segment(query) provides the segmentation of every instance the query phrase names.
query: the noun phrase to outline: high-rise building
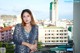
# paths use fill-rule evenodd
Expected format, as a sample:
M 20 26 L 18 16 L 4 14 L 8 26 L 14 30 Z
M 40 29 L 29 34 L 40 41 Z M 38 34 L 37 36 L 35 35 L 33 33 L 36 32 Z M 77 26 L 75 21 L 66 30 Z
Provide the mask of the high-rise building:
M 53 2 L 51 2 L 50 5 L 50 21 L 52 21 L 52 6 Z
M 58 0 L 52 0 L 54 1 L 50 3 L 50 18 L 51 24 L 52 22 L 55 26 L 58 19 Z

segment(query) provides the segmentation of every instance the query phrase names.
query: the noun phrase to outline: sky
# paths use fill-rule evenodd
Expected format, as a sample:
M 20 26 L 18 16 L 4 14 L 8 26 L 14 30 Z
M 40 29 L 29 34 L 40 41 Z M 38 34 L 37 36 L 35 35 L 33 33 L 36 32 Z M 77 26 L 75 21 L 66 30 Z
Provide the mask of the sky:
M 59 18 L 61 18 L 66 19 L 64 18 L 69 19 L 71 19 L 72 21 L 73 17 L 73 0 L 59 0 L 59 8 L 58 6 L 59 10 L 58 8 L 59 12 Z
M 33 15 L 36 19 L 49 19 L 50 17 L 50 2 L 54 1 L 52 0 L 0 0 L 0 15 L 4 14 L 11 15 L 20 15 L 22 10 L 25 9 L 30 9 L 32 11 Z M 59 8 L 58 6 L 59 10 L 58 8 L 59 14 L 59 19 L 68 19 L 72 20 L 73 18 L 73 0 L 58 0 L 58 1 L 59 6 L 58 4 Z

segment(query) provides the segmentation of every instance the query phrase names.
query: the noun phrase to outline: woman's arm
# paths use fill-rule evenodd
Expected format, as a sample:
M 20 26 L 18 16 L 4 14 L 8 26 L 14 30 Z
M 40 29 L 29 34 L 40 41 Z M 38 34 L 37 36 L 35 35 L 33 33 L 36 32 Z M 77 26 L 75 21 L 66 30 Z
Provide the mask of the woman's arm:
M 21 45 L 22 44 L 22 40 L 20 39 L 19 39 L 20 27 L 18 23 L 15 27 L 13 35 L 13 42 L 16 44 L 20 44 Z
M 29 47 L 31 50 L 31 52 L 33 52 L 37 50 L 36 45 L 37 44 L 30 44 L 26 42 L 22 42 L 22 45 Z
M 20 24 L 17 24 L 15 27 L 13 35 L 13 42 L 16 44 L 23 45 L 22 44 L 22 42 L 27 44 L 23 44 L 24 45 L 29 45 L 29 43 L 25 42 L 26 41 L 20 38 L 21 28 Z
M 38 26 L 36 26 L 35 29 L 35 35 L 34 46 L 35 50 L 31 50 L 31 52 L 29 53 L 31 53 L 37 50 L 38 38 Z
M 35 39 L 34 44 L 37 44 L 38 42 L 38 26 L 36 26 L 35 33 Z
M 26 42 L 22 42 L 22 45 L 29 47 L 33 44 L 30 44 Z

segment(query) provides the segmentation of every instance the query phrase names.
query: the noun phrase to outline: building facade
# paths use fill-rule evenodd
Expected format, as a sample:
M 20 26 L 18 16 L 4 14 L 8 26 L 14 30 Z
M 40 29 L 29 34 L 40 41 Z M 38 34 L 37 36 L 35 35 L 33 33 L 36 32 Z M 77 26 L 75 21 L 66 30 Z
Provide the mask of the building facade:
M 42 42 L 43 44 L 43 46 L 48 45 L 63 45 L 68 43 L 68 32 L 67 28 L 60 27 L 52 26 L 45 27 L 43 26 L 39 26 L 39 33 L 38 40 Z
M 0 41 L 9 41 L 13 38 L 12 35 L 12 27 L 3 27 L 5 28 L 0 27 Z

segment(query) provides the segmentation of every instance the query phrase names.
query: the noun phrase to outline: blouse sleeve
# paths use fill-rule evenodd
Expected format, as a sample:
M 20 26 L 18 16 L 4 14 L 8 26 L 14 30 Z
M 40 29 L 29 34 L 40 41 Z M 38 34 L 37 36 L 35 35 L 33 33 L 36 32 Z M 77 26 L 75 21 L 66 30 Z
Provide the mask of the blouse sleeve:
M 20 44 L 21 45 L 22 44 L 22 40 L 20 39 L 19 38 L 19 34 L 20 30 L 18 25 L 18 23 L 15 27 L 13 35 L 13 40 L 14 44 Z
M 36 26 L 35 33 L 36 36 L 35 39 L 38 43 L 38 26 Z

